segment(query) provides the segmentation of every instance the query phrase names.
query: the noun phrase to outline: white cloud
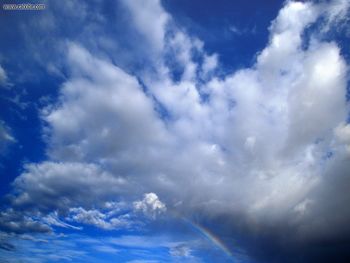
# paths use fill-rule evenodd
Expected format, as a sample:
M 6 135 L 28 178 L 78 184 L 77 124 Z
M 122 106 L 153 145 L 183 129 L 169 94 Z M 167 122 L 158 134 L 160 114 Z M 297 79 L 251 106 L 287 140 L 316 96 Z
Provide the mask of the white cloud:
M 90 210 L 86 210 L 80 207 L 76 208 L 72 208 L 69 210 L 69 214 L 66 218 L 66 220 L 73 222 L 85 224 L 94 226 L 100 228 L 109 230 L 113 229 L 124 228 L 124 229 L 128 228 L 131 224 L 128 219 L 127 215 L 116 217 L 112 217 L 98 210 L 94 209 Z
M 267 225 L 280 225 L 290 221 L 290 212 L 300 211 L 299 222 L 316 215 L 321 216 L 328 212 L 317 207 L 323 193 L 336 202 L 324 188 L 324 180 L 331 180 L 328 176 L 334 169 L 333 161 L 324 157 L 329 151 L 334 152 L 336 161 L 344 156 L 336 150 L 335 140 L 347 144 L 347 126 L 344 122 L 349 111 L 346 101 L 346 64 L 336 43 L 323 42 L 312 35 L 310 42 L 303 45 L 303 32 L 323 14 L 317 4 L 288 1 L 270 28 L 270 42 L 257 56 L 257 61 L 253 67 L 240 70 L 219 78 L 214 73 L 203 81 L 198 73 L 202 67 L 204 72 L 213 71 L 219 65 L 216 56 L 206 54 L 200 41 L 175 28 L 170 36 L 165 39 L 166 23 L 170 18 L 157 1 L 149 1 L 144 8 L 139 2 L 125 1 L 132 14 L 136 26 L 157 49 L 163 49 L 165 55 L 148 67 L 153 70 L 145 70 L 133 76 L 109 60 L 95 55 L 76 43 L 67 43 L 67 68 L 69 75 L 62 87 L 57 103 L 43 110 L 42 117 L 46 125 L 45 135 L 49 146 L 48 152 L 49 162 L 27 165 L 21 176 L 16 179 L 14 205 L 30 204 L 44 210 L 62 210 L 71 212 L 70 220 L 109 229 L 119 226 L 102 208 L 114 207 L 115 202 L 125 199 L 132 200 L 144 193 L 144 199 L 134 202 L 134 208 L 152 216 L 175 207 L 183 213 L 191 214 L 197 212 L 212 216 L 223 214 L 242 218 L 255 229 Z M 173 75 L 169 57 L 182 70 L 177 79 Z M 198 53 L 204 60 L 203 66 L 194 60 L 193 53 Z M 311 210 L 304 200 L 314 201 Z M 343 164 L 339 175 L 348 167 Z M 160 18 L 152 22 L 149 17 Z M 165 199 L 163 203 L 155 193 Z
M 30 164 L 25 167 L 25 172 L 19 177 L 15 179 L 14 184 L 16 188 L 16 196 L 12 203 L 17 206 L 30 206 L 45 210 L 57 209 L 66 210 L 71 206 L 77 205 L 84 205 L 88 207 L 96 200 L 103 202 L 106 198 L 110 200 L 112 196 L 123 191 L 122 189 L 125 184 L 125 180 L 101 170 L 101 168 L 93 164 L 53 162 L 44 162 L 40 164 Z M 41 200 L 40 204 L 36 200 Z
M 171 248 L 170 249 L 170 254 L 174 257 L 191 257 L 191 252 L 192 252 L 191 248 L 185 245 L 177 245 L 179 246 L 175 246 Z
M 316 20 L 318 13 L 316 8 L 309 2 L 306 3 L 290 1 L 280 10 L 279 14 L 270 27 L 270 43 L 260 54 L 257 59 L 257 67 L 260 73 L 267 85 L 278 85 L 278 79 L 275 78 L 281 74 L 281 73 L 291 71 L 296 73 L 300 65 L 299 63 L 303 52 L 301 51 L 302 33 L 306 27 Z
M 336 127 L 335 132 L 336 135 L 340 142 L 346 143 L 350 143 L 350 125 L 348 124 L 343 123 Z
M 329 138 L 332 129 L 345 119 L 347 114 L 347 109 L 345 97 L 346 95 L 346 67 L 345 62 L 340 56 L 339 48 L 334 44 L 317 44 L 317 47 L 311 47 L 311 49 L 307 54 L 306 58 L 303 63 L 303 74 L 299 79 L 294 82 L 293 91 L 289 96 L 290 100 L 290 133 L 289 137 L 294 145 L 309 143 L 316 138 Z
M 166 25 L 168 21 L 169 17 L 161 5 L 159 0 L 150 0 L 144 1 L 140 0 L 134 1 L 130 1 L 124 0 L 123 2 L 128 8 L 131 13 L 133 22 L 134 22 L 136 27 L 144 36 L 149 42 L 150 46 L 156 50 L 157 52 L 162 51 L 166 32 Z
M 26 235 L 8 235 L 9 242 L 14 245 L 14 250 L 6 252 L 2 251 L 0 254 L 0 258 L 1 262 L 16 262 L 20 261 L 37 263 L 51 261 L 49 262 L 62 261 L 75 261 L 79 260 L 88 261 L 94 261 L 94 258 L 88 256 L 89 253 L 81 247 L 78 243 L 64 235 L 57 235 L 52 233 L 49 235 L 40 234 Z M 21 250 L 21 254 L 17 252 Z
M 321 5 L 321 10 L 324 14 L 325 22 L 325 24 L 323 28 L 323 31 L 328 31 L 332 29 L 330 28 L 335 28 L 338 30 L 345 26 L 348 21 L 349 23 L 349 19 L 348 17 L 350 5 L 349 1 L 345 0 L 334 0 L 332 1 L 331 1 L 327 4 Z
M 154 235 L 149 236 L 147 235 L 121 235 L 123 236 L 109 238 L 105 241 L 109 244 L 115 246 L 119 246 L 131 248 L 147 249 L 150 248 L 169 248 L 169 253 L 172 249 L 176 250 L 176 248 L 183 247 L 190 248 L 191 244 L 194 246 L 199 244 L 196 244 L 196 240 L 187 241 L 181 240 L 172 240 L 174 239 L 164 235 L 158 235 L 160 236 Z
M 337 140 L 340 144 L 345 145 L 346 152 L 347 151 L 350 155 L 350 124 L 342 123 L 335 128 L 334 132 Z
M 98 59 L 79 46 L 71 43 L 68 47 L 69 62 L 73 75 L 69 82 L 65 83 L 61 92 L 61 96 L 65 103 L 51 109 L 44 110 L 44 118 L 48 125 L 51 149 L 50 154 L 53 158 L 61 159 L 76 160 L 88 159 L 94 161 L 116 161 L 118 155 L 125 151 L 120 158 L 125 158 L 129 149 L 136 147 L 140 148 L 155 145 L 163 141 L 166 133 L 162 124 L 153 108 L 152 101 L 143 92 L 137 80 L 109 62 Z M 91 118 L 95 119 L 91 123 Z
M 206 74 L 207 74 L 214 70 L 218 65 L 218 58 L 217 54 L 212 54 L 214 55 L 206 56 L 204 58 L 204 62 L 202 66 L 203 73 Z
M 233 33 L 237 35 L 238 35 L 242 34 L 242 30 L 240 29 L 236 26 L 233 25 L 229 27 L 229 30 Z
M 94 249 L 101 252 L 115 254 L 120 252 L 121 251 L 111 246 L 105 245 L 101 245 L 99 246 L 95 246 Z
M 44 223 L 48 225 L 61 227 L 65 228 L 69 228 L 77 230 L 81 230 L 82 229 L 81 227 L 77 227 L 69 224 L 60 220 L 58 214 L 56 210 L 55 212 L 53 212 L 44 217 L 41 221 Z
M 4 122 L 0 120 L 0 154 L 4 154 L 6 149 L 9 144 L 16 142 L 15 138 L 12 136 L 9 128 Z
M 165 204 L 160 201 L 158 197 L 155 193 L 145 193 L 143 199 L 139 201 L 135 201 L 133 204 L 135 210 L 139 210 L 143 212 L 145 214 L 154 217 L 158 214 L 162 213 L 166 211 L 166 207 Z
M 6 73 L 2 66 L 0 64 L 0 86 L 5 86 L 7 84 L 8 78 Z

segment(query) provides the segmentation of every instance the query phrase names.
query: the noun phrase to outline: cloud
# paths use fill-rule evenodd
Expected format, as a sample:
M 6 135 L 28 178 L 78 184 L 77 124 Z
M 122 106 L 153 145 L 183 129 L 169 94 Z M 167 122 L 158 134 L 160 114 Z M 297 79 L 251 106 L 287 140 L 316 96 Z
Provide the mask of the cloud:
M 101 252 L 115 254 L 119 252 L 119 250 L 111 246 L 102 245 L 100 246 L 95 246 L 94 249 L 96 249 L 96 250 Z
M 144 37 L 149 43 L 150 47 L 155 49 L 155 51 L 162 51 L 166 32 L 166 25 L 168 21 L 169 17 L 161 5 L 159 0 L 152 0 L 148 1 L 123 1 L 123 4 L 126 5 L 131 14 L 131 18 L 134 23 L 136 28 Z
M 158 197 L 155 193 L 145 193 L 143 199 L 139 201 L 135 201 L 133 204 L 135 210 L 139 210 L 143 212 L 144 214 L 149 215 L 153 217 L 157 214 L 158 214 L 162 213 L 166 211 L 166 207 L 165 204 L 160 201 Z
M 191 255 L 191 249 L 185 245 L 179 245 L 170 249 L 170 254 L 175 257 L 190 257 Z
M 0 64 L 0 86 L 6 86 L 8 79 L 6 72 Z
M 39 233 L 46 233 L 51 232 L 51 228 L 47 225 L 40 222 L 40 220 L 33 218 L 33 216 L 29 214 L 27 215 L 19 211 L 16 211 L 10 208 L 0 212 L 0 231 L 11 233 L 26 233 L 30 232 Z
M 7 251 L 11 251 L 15 249 L 15 248 L 12 244 L 4 242 L 3 244 L 0 240 L 0 249 L 7 250 Z
M 71 80 L 65 83 L 61 92 L 61 97 L 66 102 L 55 107 L 49 108 L 43 112 L 44 118 L 48 125 L 48 134 L 50 138 L 51 151 L 49 153 L 53 158 L 75 160 L 79 161 L 86 159 L 96 162 L 114 162 L 109 164 L 118 166 L 118 162 L 136 152 L 128 153 L 128 149 L 135 146 L 139 148 L 147 147 L 151 148 L 164 140 L 166 132 L 153 107 L 151 99 L 146 96 L 136 78 L 129 75 L 119 68 L 109 62 L 98 59 L 78 45 L 70 44 L 68 48 L 68 54 L 69 64 L 73 73 Z M 96 120 L 92 123 L 90 119 L 93 115 Z
M 175 49 L 174 59 L 184 67 L 180 81 L 174 80 L 165 61 L 157 70 L 158 77 L 142 76 L 148 91 L 145 93 L 137 78 L 127 73 L 107 60 L 96 57 L 76 43 L 67 43 L 67 61 L 70 71 L 70 77 L 62 86 L 59 102 L 43 110 L 42 117 L 46 124 L 46 135 L 49 147 L 48 154 L 52 160 L 38 165 L 28 165 L 23 174 L 13 183 L 19 193 L 13 202 L 18 205 L 43 200 L 37 207 L 57 207 L 67 210 L 71 207 L 88 206 L 94 200 L 107 200 L 114 195 L 121 196 L 126 188 L 131 192 L 143 184 L 143 191 L 153 191 L 178 201 L 188 200 L 186 209 L 209 206 L 218 203 L 213 210 L 236 211 L 252 214 L 257 218 L 266 218 L 267 210 L 269 220 L 279 220 L 280 213 L 287 213 L 289 207 L 294 207 L 318 181 L 320 169 L 324 162 L 321 155 L 331 147 L 333 128 L 345 119 L 347 110 L 345 103 L 345 64 L 335 43 L 312 42 L 306 50 L 301 49 L 303 30 L 316 20 L 319 10 L 311 3 L 289 2 L 280 12 L 270 29 L 270 44 L 258 55 L 255 67 L 234 72 L 222 79 L 213 76 L 201 87 L 196 81 L 197 62 L 193 61 L 193 52 L 201 52 L 204 58 L 210 58 L 204 52 L 201 45 L 183 33 L 175 30 L 173 37 L 160 39 L 168 49 Z M 157 109 L 156 102 L 171 116 L 170 122 L 162 117 L 162 111 Z M 148 11 L 165 12 L 154 2 Z M 139 207 L 150 209 L 146 199 Z M 144 12 L 137 6 L 131 6 L 138 12 Z M 208 101 L 202 101 L 203 93 L 208 97 Z
M 215 54 L 210 56 L 205 56 L 203 66 L 202 64 L 203 73 L 206 74 L 210 73 L 212 71 L 217 67 L 218 63 L 218 56 Z
M 35 238 L 35 236 L 29 235 L 16 235 L 8 236 L 9 242 L 14 245 L 14 250 L 8 251 L 1 251 L 0 256 L 1 262 L 16 262 L 20 261 L 27 262 L 36 262 L 34 263 L 43 262 L 67 261 L 82 262 L 97 260 L 90 256 L 87 252 L 82 249 L 81 245 L 73 239 L 68 239 L 67 236 L 51 234 L 47 235 L 41 234 L 40 238 Z
M 167 248 L 171 256 L 178 257 L 185 257 L 194 258 L 191 254 L 192 250 L 203 244 L 199 244 L 198 240 L 178 240 L 167 237 L 163 235 L 158 236 L 128 235 L 123 235 L 123 236 L 106 239 L 109 245 L 142 249 L 163 248 Z
M 102 212 L 95 209 L 90 210 L 86 210 L 80 207 L 76 208 L 70 208 L 69 214 L 66 218 L 66 220 L 74 222 L 79 223 L 90 225 L 100 228 L 108 230 L 122 228 L 126 229 L 130 227 L 133 222 L 129 218 L 128 214 L 125 214 L 118 217 L 112 217 L 107 214 L 102 213 Z
M 52 226 L 58 227 L 67 228 L 78 230 L 79 230 L 83 229 L 81 227 L 77 227 L 66 223 L 59 219 L 59 216 L 56 210 L 55 212 L 53 212 L 43 218 L 42 219 L 41 221 L 46 224 Z
M 321 5 L 321 9 L 325 14 L 324 21 L 325 19 L 325 24 L 323 28 L 323 31 L 329 31 L 333 28 L 336 28 L 336 30 L 340 30 L 340 29 L 344 28 L 349 21 L 348 17 L 350 5 L 348 1 L 344 0 L 335 0 L 325 5 Z
M 16 191 L 13 201 L 13 205 L 20 207 L 30 207 L 44 211 L 49 211 L 56 210 L 67 211 L 71 206 L 82 205 L 89 207 L 96 201 L 103 201 L 104 198 L 109 198 L 121 191 L 122 187 L 125 183 L 125 180 L 101 170 L 98 166 L 92 164 L 60 162 L 59 163 L 51 162 L 44 162 L 40 164 L 30 164 L 25 167 L 25 172 L 19 177 L 15 179 L 14 184 Z M 37 200 L 42 200 L 39 204 Z
M 346 151 L 349 153 L 350 153 L 350 125 L 345 123 L 341 123 L 334 129 L 335 136 L 340 145 L 345 146 Z
M 4 122 L 0 120 L 0 154 L 4 154 L 5 151 L 9 144 L 16 142 L 15 138 L 11 135 L 10 129 Z
M 247 232 L 254 241 L 256 233 L 261 234 L 261 244 L 272 236 L 278 242 L 288 236 L 288 243 L 333 240 L 350 232 L 347 223 L 350 217 L 347 207 L 348 195 L 346 190 L 348 166 L 349 130 L 346 121 L 349 109 L 346 99 L 347 65 L 338 45 L 318 38 L 316 33 L 306 40 L 304 33 L 321 18 L 334 22 L 333 14 L 341 11 L 325 12 L 321 4 L 287 1 L 270 27 L 270 38 L 266 47 L 258 53 L 254 65 L 220 77 L 214 72 L 220 65 L 217 54 L 207 55 L 201 41 L 172 25 L 171 16 L 165 12 L 158 1 L 147 1 L 144 6 L 137 2 L 123 1 L 130 14 L 135 28 L 157 52 L 157 59 L 136 72 L 116 65 L 113 58 L 91 51 L 78 41 L 65 43 L 67 77 L 61 87 L 57 102 L 41 110 L 48 160 L 40 163 L 25 165 L 23 172 L 14 182 L 11 203 L 16 209 L 28 209 L 46 217 L 46 223 L 52 226 L 69 227 L 64 220 L 76 224 L 87 224 L 110 230 L 129 226 L 130 220 L 121 216 L 125 214 L 118 204 L 123 200 L 132 203 L 135 210 L 151 216 L 175 210 L 186 217 L 200 215 L 203 219 L 219 220 L 224 216 L 228 219 L 223 225 L 228 231 Z M 180 246 L 171 250 L 173 254 L 188 255 L 190 250 Z M 341 216 L 333 217 L 334 207 L 341 208 Z M 125 245 L 133 238 L 117 240 Z

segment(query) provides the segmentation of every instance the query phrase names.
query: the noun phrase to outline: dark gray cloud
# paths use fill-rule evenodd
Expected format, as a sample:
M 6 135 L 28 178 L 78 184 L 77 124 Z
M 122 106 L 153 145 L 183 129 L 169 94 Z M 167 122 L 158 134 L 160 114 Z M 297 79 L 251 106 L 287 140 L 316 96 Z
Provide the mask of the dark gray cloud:
M 21 211 L 17 211 L 12 209 L 8 209 L 0 212 L 0 231 L 19 234 L 24 233 L 30 232 L 37 233 L 46 233 L 51 232 L 51 228 L 47 225 L 40 222 L 40 220 L 33 218 L 33 215 L 24 213 Z

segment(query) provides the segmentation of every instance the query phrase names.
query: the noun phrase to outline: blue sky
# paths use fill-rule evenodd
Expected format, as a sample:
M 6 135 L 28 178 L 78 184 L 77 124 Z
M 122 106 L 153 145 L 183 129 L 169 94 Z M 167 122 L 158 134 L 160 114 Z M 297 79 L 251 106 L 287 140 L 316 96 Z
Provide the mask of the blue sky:
M 108 1 L 44 1 L 45 10 L 0 10 L 0 197 L 0 261 L 7 262 L 345 262 L 349 259 L 350 217 L 348 188 L 350 167 L 349 80 L 349 4 L 347 0 L 317 1 L 208 1 L 132 0 Z

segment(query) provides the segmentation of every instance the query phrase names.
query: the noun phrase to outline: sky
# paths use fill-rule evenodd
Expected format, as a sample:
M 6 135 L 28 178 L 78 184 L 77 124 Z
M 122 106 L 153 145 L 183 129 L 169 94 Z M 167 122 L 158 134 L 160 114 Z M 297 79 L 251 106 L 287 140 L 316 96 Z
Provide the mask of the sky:
M 312 262 L 350 262 L 350 107 L 349 69 L 350 59 L 350 2 L 346 0 L 284 1 L 123 0 L 113 1 L 92 0 L 72 1 L 42 1 L 46 8 L 38 10 L 0 10 L 0 262 L 19 262 L 126 262 L 130 263 L 181 262 L 297 263 Z M 19 4 L 24 2 L 12 0 L 1 4 Z

